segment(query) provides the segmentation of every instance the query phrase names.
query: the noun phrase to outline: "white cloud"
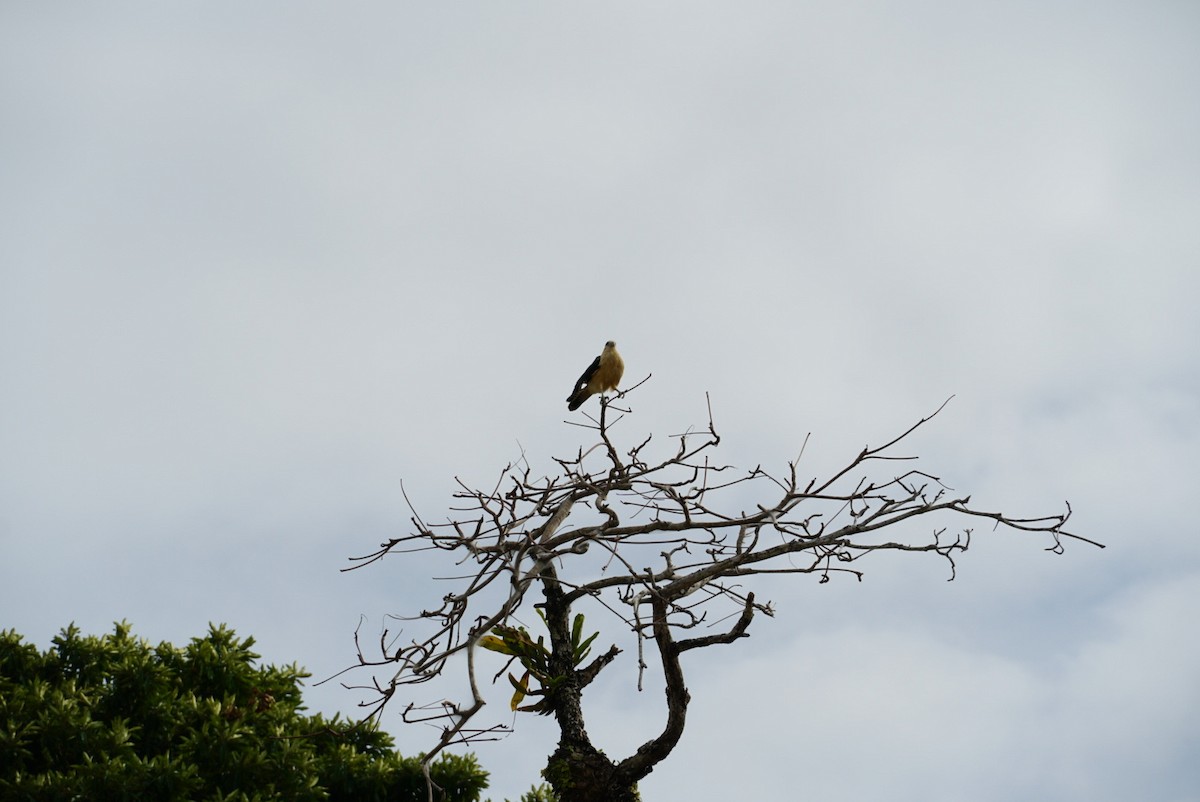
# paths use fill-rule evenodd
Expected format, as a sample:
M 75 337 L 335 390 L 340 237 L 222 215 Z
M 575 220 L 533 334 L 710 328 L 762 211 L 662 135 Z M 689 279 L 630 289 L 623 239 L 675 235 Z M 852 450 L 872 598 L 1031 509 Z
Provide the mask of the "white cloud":
M 1012 798 L 1122 800 L 1134 796 L 1169 799 L 1196 776 L 1189 760 L 1200 732 L 1190 714 L 1197 701 L 1191 678 L 1200 670 L 1200 648 L 1190 639 L 1180 637 L 1176 625 L 1200 604 L 1199 576 L 1192 574 L 1166 581 L 1161 587 L 1137 588 L 1107 602 L 1103 617 L 1047 655 L 987 649 L 941 637 L 917 618 L 885 629 L 866 623 L 843 625 L 826 616 L 822 623 L 793 628 L 788 646 L 769 648 L 767 656 L 747 660 L 733 653 L 695 655 L 690 686 L 694 699 L 688 733 L 674 760 L 644 784 L 646 792 L 709 799 L 735 794 L 751 798 L 793 791 L 831 800 L 874 798 L 943 800 Z M 788 624 L 787 619 L 756 624 L 755 637 L 773 638 Z M 724 768 L 715 774 L 693 770 L 716 759 Z M 871 616 L 869 605 L 857 605 L 852 612 Z

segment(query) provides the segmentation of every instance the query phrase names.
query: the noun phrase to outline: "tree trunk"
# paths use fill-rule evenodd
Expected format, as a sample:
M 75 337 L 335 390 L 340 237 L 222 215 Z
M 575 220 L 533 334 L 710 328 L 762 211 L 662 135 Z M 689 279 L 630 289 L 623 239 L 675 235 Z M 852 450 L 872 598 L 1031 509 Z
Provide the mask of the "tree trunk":
M 592 744 L 586 731 L 581 702 L 583 688 L 607 662 L 611 661 L 619 651 L 614 647 L 607 655 L 597 659 L 589 672 L 576 669 L 571 645 L 570 626 L 570 603 L 565 600 L 552 566 L 544 573 L 545 619 L 551 641 L 550 676 L 563 678 L 549 695 L 548 700 L 559 725 L 560 740 L 543 773 L 561 802 L 638 802 L 636 781 Z
M 543 774 L 554 790 L 559 802 L 639 802 L 640 798 L 635 783 L 631 783 L 617 770 L 617 766 L 602 753 L 589 745 L 585 747 L 571 747 L 561 744 L 552 755 Z

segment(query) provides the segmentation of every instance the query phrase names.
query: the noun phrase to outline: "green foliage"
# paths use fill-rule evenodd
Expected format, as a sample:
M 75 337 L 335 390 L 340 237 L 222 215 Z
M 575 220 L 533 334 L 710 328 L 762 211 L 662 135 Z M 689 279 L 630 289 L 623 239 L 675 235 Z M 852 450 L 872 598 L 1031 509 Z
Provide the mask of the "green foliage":
M 487 649 L 516 658 L 526 671 L 519 681 L 511 672 L 507 676 L 515 691 L 511 701 L 511 709 L 515 711 L 537 712 L 546 715 L 553 711 L 545 700 L 531 705 L 520 705 L 524 698 L 529 695 L 545 696 L 563 681 L 564 677 L 550 674 L 550 652 L 544 644 L 544 636 L 539 635 L 535 642 L 525 627 L 514 627 L 500 625 L 479 640 L 479 645 Z M 585 639 L 582 638 L 584 616 L 580 613 L 574 617 L 571 635 L 573 667 L 578 668 L 590 653 L 591 645 L 599 633 L 594 633 Z M 540 688 L 531 688 L 529 684 L 531 678 L 538 680 Z
M 552 787 L 544 783 L 533 787 L 527 792 L 521 796 L 519 802 L 558 802 L 558 798 L 554 793 Z
M 119 623 L 109 635 L 83 637 L 73 625 L 62 631 L 44 654 L 11 631 L 0 632 L 0 799 L 54 802 L 83 799 L 247 802 L 329 800 L 333 802 L 424 802 L 427 793 L 419 758 L 398 756 L 390 736 L 374 727 L 301 714 L 301 680 L 308 675 L 294 665 L 258 667 L 252 638 L 239 639 L 232 630 L 219 625 L 181 649 L 165 642 L 155 647 L 131 635 L 129 624 Z M 434 781 L 446 791 L 445 802 L 477 802 L 488 778 L 473 756 L 444 755 L 430 767 Z

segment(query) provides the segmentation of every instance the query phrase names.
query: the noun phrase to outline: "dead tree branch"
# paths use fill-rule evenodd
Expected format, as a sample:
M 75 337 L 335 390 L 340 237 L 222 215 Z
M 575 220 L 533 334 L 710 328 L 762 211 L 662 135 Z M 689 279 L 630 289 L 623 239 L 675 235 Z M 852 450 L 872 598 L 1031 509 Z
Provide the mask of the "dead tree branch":
M 955 493 L 935 475 L 912 467 L 915 459 L 896 450 L 944 409 L 945 404 L 881 446 L 865 447 L 845 465 L 824 478 L 800 479 L 798 459 L 777 475 L 756 467 L 744 472 L 712 459 L 720 440 L 709 404 L 707 426 L 672 437 L 676 442 L 666 453 L 651 457 L 652 436 L 622 447 L 612 431 L 632 410 L 601 397 L 599 416 L 583 427 L 594 432 L 598 442 L 569 459 L 555 459 L 555 473 L 536 477 L 526 460 L 506 467 L 492 486 L 479 490 L 460 480 L 450 521 L 428 524 L 409 503 L 413 530 L 354 560 L 350 571 L 398 554 L 434 550 L 453 555 L 457 576 L 440 602 L 406 620 L 416 633 L 401 643 L 386 631 L 369 657 L 360 645 L 358 667 L 372 675 L 370 713 L 377 716 L 400 688 L 442 677 L 454 656 L 464 654 L 470 699 L 404 709 L 404 720 L 441 724 L 440 736 L 425 756 L 428 761 L 446 747 L 496 737 L 506 727 L 474 725 L 488 696 L 477 680 L 481 643 L 526 667 L 524 678 L 508 675 L 517 692 L 512 707 L 526 695 L 540 700 L 527 708 L 556 716 L 563 737 L 546 773 L 564 800 L 617 799 L 672 751 L 683 731 L 689 699 L 680 658 L 683 653 L 744 639 L 757 611 L 773 616 L 775 608 L 733 585 L 759 574 L 814 574 L 823 583 L 842 571 L 861 578 L 860 561 L 877 552 L 927 553 L 945 560 L 953 580 L 957 556 L 967 551 L 974 530 L 965 527 L 952 534 L 951 522 L 983 518 L 1015 533 L 1045 535 L 1051 551 L 1061 552 L 1068 541 L 1102 545 L 1066 529 L 1072 508 L 1050 516 L 1018 517 L 973 506 L 970 496 Z M 640 684 L 647 644 L 658 651 L 667 699 L 665 728 L 624 760 L 611 761 L 590 743 L 584 725 L 581 692 L 621 651 L 616 645 L 586 665 L 579 607 L 608 611 L 637 644 Z M 536 609 L 543 619 L 550 641 L 510 626 Z M 566 766 L 576 785 L 605 786 L 608 797 L 573 794 L 555 768 Z M 695 628 L 737 617 L 731 628 L 715 634 L 690 635 Z

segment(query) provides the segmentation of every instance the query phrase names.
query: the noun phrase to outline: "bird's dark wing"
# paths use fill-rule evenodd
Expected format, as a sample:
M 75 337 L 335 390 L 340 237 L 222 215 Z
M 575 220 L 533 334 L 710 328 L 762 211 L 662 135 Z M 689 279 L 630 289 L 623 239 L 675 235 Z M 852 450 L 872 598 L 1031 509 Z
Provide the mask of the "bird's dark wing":
M 601 362 L 601 357 L 597 356 L 591 364 L 583 373 L 577 381 L 573 390 L 572 395 L 573 396 L 588 383 L 598 370 Z

